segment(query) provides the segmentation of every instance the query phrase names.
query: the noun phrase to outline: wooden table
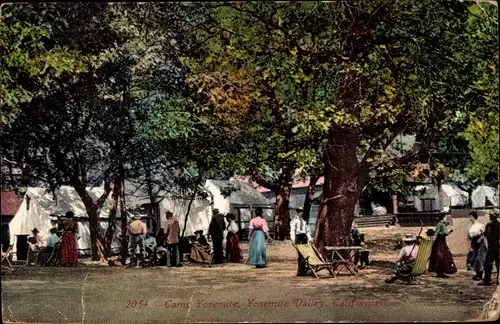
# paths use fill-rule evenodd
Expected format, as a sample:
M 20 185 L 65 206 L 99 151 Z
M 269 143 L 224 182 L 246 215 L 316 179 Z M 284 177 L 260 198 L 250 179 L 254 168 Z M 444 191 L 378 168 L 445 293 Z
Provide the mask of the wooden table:
M 339 274 L 344 268 L 348 270 L 351 274 L 356 275 L 358 274 L 358 268 L 354 261 L 354 259 L 357 253 L 365 248 L 358 246 L 326 246 L 324 250 L 332 251 L 331 258 L 331 262 L 333 263 L 332 270 L 334 273 Z M 344 258 L 341 254 L 349 254 L 348 258 Z M 346 253 L 340 253 L 344 251 Z

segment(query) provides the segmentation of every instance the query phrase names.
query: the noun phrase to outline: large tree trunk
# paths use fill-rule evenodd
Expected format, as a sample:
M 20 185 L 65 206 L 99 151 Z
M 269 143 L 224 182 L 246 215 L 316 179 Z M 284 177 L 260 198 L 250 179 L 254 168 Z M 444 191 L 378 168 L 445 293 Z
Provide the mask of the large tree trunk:
M 324 162 L 325 178 L 322 203 L 318 217 L 314 239 L 320 251 L 325 254 L 324 246 L 347 246 L 351 244 L 351 228 L 354 217 L 355 207 L 358 200 L 361 189 L 361 175 L 360 164 L 357 157 L 356 150 L 358 142 L 358 133 L 352 129 L 332 129 L 329 134 L 328 150 L 325 153 Z
M 116 218 L 118 210 L 118 203 L 120 195 L 122 188 L 122 182 L 119 176 L 116 176 L 114 180 L 113 190 L 112 190 L 110 211 L 108 219 L 108 227 L 106 231 L 104 245 L 105 251 L 107 258 L 111 253 L 111 246 L 112 242 L 116 229 Z
M 125 193 L 125 189 L 124 180 L 125 176 L 123 167 L 124 166 L 120 165 L 120 171 L 121 189 L 119 197 L 120 212 L 121 226 L 122 233 L 121 244 L 121 254 L 122 264 L 125 266 L 128 255 L 129 238 L 127 234 L 128 230 L 128 225 L 126 208 Z
M 310 217 L 311 209 L 314 199 L 316 184 L 319 180 L 319 176 L 311 176 L 307 191 L 303 208 L 304 208 L 303 214 L 303 218 L 308 224 Z
M 295 165 L 289 164 L 291 165 L 284 165 L 281 172 L 278 186 L 276 194 L 276 202 L 274 220 L 274 235 L 276 240 L 285 240 L 289 232 L 290 216 L 289 209 L 292 186 L 295 173 Z
M 89 218 L 89 223 L 91 238 L 91 243 L 92 259 L 97 262 L 100 258 L 97 241 L 103 242 L 102 236 L 100 232 L 99 213 L 111 190 L 109 183 L 105 183 L 105 190 L 102 196 L 98 198 L 97 202 L 94 202 L 92 198 L 87 191 L 85 186 L 78 178 L 72 182 L 73 187 L 77 192 L 82 200 Z

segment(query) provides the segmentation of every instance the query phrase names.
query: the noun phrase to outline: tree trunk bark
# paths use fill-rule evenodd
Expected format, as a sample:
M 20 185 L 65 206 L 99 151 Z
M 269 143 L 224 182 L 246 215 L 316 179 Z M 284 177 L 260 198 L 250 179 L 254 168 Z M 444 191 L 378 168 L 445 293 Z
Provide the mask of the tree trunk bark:
M 187 223 L 189 218 L 189 214 L 193 203 L 196 197 L 196 192 L 192 192 L 194 193 L 191 195 L 187 210 L 186 214 L 185 214 L 183 230 L 182 231 L 181 237 L 184 237 L 186 228 L 187 227 Z
M 129 238 L 127 234 L 128 229 L 128 225 L 126 208 L 124 179 L 125 177 L 125 173 L 122 165 L 120 165 L 120 170 L 119 170 L 121 185 L 121 190 L 119 196 L 120 213 L 121 225 L 122 234 L 121 245 L 121 254 L 122 264 L 125 266 L 128 255 Z
M 358 132 L 353 129 L 331 129 L 329 135 L 328 147 L 324 157 L 324 164 L 325 178 L 321 208 L 318 217 L 314 239 L 320 252 L 325 253 L 324 246 L 347 246 L 351 244 L 351 228 L 354 217 L 355 208 L 362 186 L 360 164 L 357 157 Z
M 311 176 L 306 195 L 304 204 L 303 219 L 308 223 L 309 223 L 310 215 L 315 193 L 316 184 L 319 180 L 319 176 Z
M 289 231 L 288 231 L 290 220 L 290 215 L 289 211 L 290 199 L 292 187 L 295 171 L 295 166 L 290 164 L 291 165 L 284 165 L 281 172 L 277 191 L 276 196 L 276 202 L 274 220 L 274 235 L 276 240 L 285 240 Z
M 116 176 L 114 180 L 114 183 L 111 198 L 111 204 L 110 213 L 108 219 L 108 227 L 105 234 L 105 240 L 104 245 L 106 256 L 109 256 L 111 253 L 111 247 L 113 238 L 115 233 L 116 225 L 116 218 L 118 211 L 118 203 L 121 191 L 121 187 L 122 183 L 120 177 Z
M 393 213 L 394 215 L 398 214 L 398 197 L 396 193 L 394 193 L 393 192 L 392 197 Z
M 82 200 L 89 218 L 89 223 L 91 238 L 91 245 L 92 259 L 97 262 L 100 258 L 97 242 L 98 240 L 102 242 L 104 241 L 100 232 L 99 216 L 99 212 L 111 190 L 109 184 L 105 185 L 105 191 L 101 197 L 99 198 L 97 202 L 94 202 L 92 198 L 88 193 L 84 184 L 79 180 L 74 180 L 72 184 L 74 189 L 76 190 Z

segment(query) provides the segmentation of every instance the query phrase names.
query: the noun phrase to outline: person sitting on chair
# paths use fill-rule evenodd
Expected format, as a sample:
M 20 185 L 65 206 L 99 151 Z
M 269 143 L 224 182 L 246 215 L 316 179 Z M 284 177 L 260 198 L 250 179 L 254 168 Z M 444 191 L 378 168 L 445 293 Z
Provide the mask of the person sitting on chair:
M 411 234 L 407 234 L 403 239 L 403 241 L 406 245 L 401 250 L 398 257 L 396 264 L 396 270 L 394 274 L 390 278 L 386 279 L 386 283 L 394 283 L 397 279 L 399 275 L 406 276 L 410 274 L 414 264 L 415 264 L 416 258 L 418 251 L 418 246 L 416 243 L 416 237 Z
M 41 251 L 46 247 L 46 241 L 43 235 L 39 234 L 38 228 L 34 228 L 32 231 L 33 236 L 31 236 L 28 240 L 29 249 L 30 249 L 28 264 L 33 264 L 36 262 L 37 254 Z
M 212 262 L 211 251 L 210 245 L 208 243 L 206 238 L 203 234 L 203 230 L 199 230 L 194 233 L 195 234 L 195 238 L 191 247 L 190 260 L 194 262 L 201 263 L 205 263 L 209 264 Z
M 366 245 L 364 241 L 364 234 L 360 233 L 357 226 L 356 221 L 355 223 L 354 219 L 351 228 L 351 236 L 353 244 L 353 246 L 359 246 L 363 247 Z M 369 264 L 369 251 L 360 251 L 355 253 L 354 261 L 356 265 L 360 264 L 361 267 L 370 265 Z
M 144 246 L 146 254 L 149 258 L 151 263 L 154 258 L 155 258 L 155 254 L 157 245 L 157 242 L 151 231 L 148 231 L 144 240 Z

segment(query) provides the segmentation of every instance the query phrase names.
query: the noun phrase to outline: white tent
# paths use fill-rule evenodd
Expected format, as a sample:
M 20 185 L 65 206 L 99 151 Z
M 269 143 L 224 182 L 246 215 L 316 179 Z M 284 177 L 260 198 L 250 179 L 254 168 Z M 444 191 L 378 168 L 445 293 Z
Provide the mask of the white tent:
M 63 186 L 55 191 L 55 195 L 44 188 L 29 188 L 18 211 L 12 220 L 9 225 L 10 235 L 10 241 L 13 246 L 14 253 L 16 252 L 17 235 L 30 235 L 33 228 L 37 228 L 42 235 L 47 236 L 50 229 L 57 226 L 57 216 L 62 216 L 68 211 L 73 211 L 78 224 L 78 238 L 77 243 L 80 254 L 90 254 L 91 248 L 90 231 L 87 212 L 81 199 L 75 190 L 71 187 L 67 186 Z M 116 226 L 115 236 L 112 243 L 112 249 L 116 251 L 120 248 L 120 242 L 118 238 L 121 232 L 119 219 Z M 104 192 L 104 188 L 86 188 L 95 202 Z M 107 218 L 109 214 L 110 204 L 109 197 L 104 203 L 99 218 Z M 101 228 L 101 233 L 104 235 L 108 225 L 106 220 L 101 220 L 100 224 Z
M 487 186 L 482 185 L 478 187 L 473 190 L 471 198 L 472 202 L 472 208 L 482 208 L 492 206 L 498 207 L 498 194 L 494 188 Z
M 441 184 L 441 195 L 439 195 L 438 188 L 437 186 L 432 184 L 428 185 L 420 185 L 415 187 L 416 195 L 409 198 L 408 201 L 413 201 L 414 208 L 418 211 L 443 210 L 448 210 L 450 207 L 467 206 L 468 193 L 460 189 L 456 185 L 447 183 L 449 184 Z

